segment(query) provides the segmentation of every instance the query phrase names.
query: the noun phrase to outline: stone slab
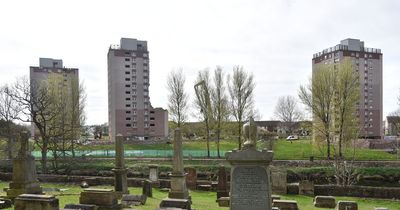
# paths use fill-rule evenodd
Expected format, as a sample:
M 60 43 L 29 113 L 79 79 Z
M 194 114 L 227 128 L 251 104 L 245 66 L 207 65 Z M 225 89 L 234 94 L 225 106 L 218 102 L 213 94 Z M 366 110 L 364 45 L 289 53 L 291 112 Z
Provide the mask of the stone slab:
M 124 206 L 137 205 L 144 205 L 146 204 L 147 196 L 145 195 L 123 195 L 121 200 L 121 204 Z
M 12 204 L 12 201 L 10 199 L 6 199 L 0 198 L 0 209 L 11 208 Z
M 390 210 L 388 208 L 384 207 L 375 207 L 374 210 Z
M 335 197 L 331 196 L 316 196 L 314 199 L 314 205 L 315 207 L 324 208 L 335 208 L 336 204 Z
M 287 194 L 287 174 L 286 170 L 279 168 L 275 168 L 271 169 L 271 185 L 272 193 L 280 194 L 282 195 Z
M 115 192 L 113 190 L 107 189 L 96 189 L 88 188 L 90 189 L 85 189 L 80 195 L 80 204 L 91 204 L 101 206 L 113 206 L 117 204 L 118 204 L 117 196 Z
M 338 201 L 337 205 L 336 210 L 358 210 L 358 206 L 357 202 L 351 201 Z
M 64 209 L 73 209 L 88 210 L 98 210 L 98 206 L 94 205 L 86 204 L 68 204 L 64 206 Z
M 273 203 L 273 207 L 277 207 L 281 210 L 299 210 L 297 203 L 297 201 L 291 200 L 274 200 Z
M 59 210 L 59 200 L 53 195 L 48 195 L 28 194 L 22 194 L 15 198 L 14 203 L 14 210 L 34 210 L 32 209 L 39 210 Z
M 314 183 L 311 181 L 305 180 L 303 180 L 299 182 L 299 194 L 302 195 L 309 195 L 313 196 L 314 194 Z
M 229 207 L 230 205 L 230 198 L 228 197 L 221 197 L 217 199 L 216 202 L 218 203 L 219 207 Z
M 271 195 L 271 199 L 272 201 L 275 200 L 279 200 L 282 198 L 278 195 Z
M 162 208 L 171 208 L 171 207 L 183 209 L 187 210 L 191 210 L 191 203 L 189 199 L 177 199 L 167 198 L 162 200 L 159 207 Z

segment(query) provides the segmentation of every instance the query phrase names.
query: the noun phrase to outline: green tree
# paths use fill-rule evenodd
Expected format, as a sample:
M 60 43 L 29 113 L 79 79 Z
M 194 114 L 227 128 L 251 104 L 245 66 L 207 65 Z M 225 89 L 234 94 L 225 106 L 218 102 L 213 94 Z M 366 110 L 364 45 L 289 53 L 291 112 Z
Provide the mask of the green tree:
M 185 78 L 183 74 L 182 69 L 181 69 L 177 71 L 171 71 L 168 76 L 167 81 L 167 88 L 169 93 L 168 96 L 169 101 L 168 106 L 169 115 L 170 119 L 176 123 L 178 128 L 180 128 L 182 124 L 186 121 L 187 117 L 188 99 L 188 94 L 186 93 L 184 85 L 185 85 Z

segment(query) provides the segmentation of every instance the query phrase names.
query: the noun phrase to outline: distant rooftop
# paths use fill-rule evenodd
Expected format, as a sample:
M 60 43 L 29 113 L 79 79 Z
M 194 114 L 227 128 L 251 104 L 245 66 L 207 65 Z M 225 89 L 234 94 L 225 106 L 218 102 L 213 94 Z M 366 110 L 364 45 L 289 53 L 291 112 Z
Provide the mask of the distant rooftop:
M 136 51 L 147 51 L 147 41 L 143 41 L 135 39 L 129 38 L 121 38 L 120 43 L 119 45 L 111 45 L 110 48 L 113 49 L 118 49 Z
M 39 58 L 39 65 L 40 67 L 57 68 L 63 68 L 63 61 L 60 59 L 44 58 Z
M 343 40 L 337 45 L 333 47 L 328 48 L 320 52 L 314 54 L 313 57 L 314 58 L 318 57 L 325 54 L 340 50 L 353 51 L 363 52 L 374 53 L 381 53 L 381 49 L 374 48 L 370 48 L 364 47 L 364 42 L 359 40 L 360 39 L 353 39 L 350 38 Z

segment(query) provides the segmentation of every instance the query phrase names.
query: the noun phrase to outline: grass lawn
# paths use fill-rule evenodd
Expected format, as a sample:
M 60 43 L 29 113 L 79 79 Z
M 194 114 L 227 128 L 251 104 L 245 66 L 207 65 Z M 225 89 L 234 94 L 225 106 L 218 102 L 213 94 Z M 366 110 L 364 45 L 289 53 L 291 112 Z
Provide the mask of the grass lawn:
M 192 207 L 199 210 L 206 210 L 229 209 L 227 208 L 218 207 L 217 203 L 215 202 L 216 198 L 216 192 L 192 191 L 190 193 L 192 197 L 193 203 Z M 400 201 L 396 201 L 375 199 L 353 198 L 345 197 L 336 197 L 336 200 L 348 200 L 357 201 L 359 206 L 359 210 L 366 210 L 373 209 L 373 207 L 386 207 L 392 210 L 400 210 Z M 79 203 L 79 193 L 83 190 L 78 186 L 74 185 L 46 184 L 41 185 L 45 188 L 54 187 L 68 189 L 62 193 L 58 192 L 54 193 L 60 200 L 60 207 L 63 208 L 65 204 L 72 203 Z M 167 197 L 167 193 L 161 192 L 157 189 L 153 189 L 153 198 L 148 198 L 146 204 L 147 205 L 135 207 L 135 209 L 142 210 L 153 210 L 158 206 L 162 199 Z M 281 199 L 285 199 L 296 200 L 301 210 L 322 210 L 321 208 L 317 208 L 313 207 L 312 202 L 312 197 L 293 195 L 286 195 L 281 197 Z M 131 194 L 141 194 L 141 188 L 129 188 Z M 2 189 L 8 185 L 8 183 L 0 182 L 0 189 Z M 101 186 L 101 188 L 113 188 L 110 186 Z M 0 191 L 1 196 L 5 194 L 4 192 Z
M 326 148 L 324 147 L 318 148 L 312 145 L 310 139 L 302 140 L 297 140 L 292 142 L 281 139 L 274 144 L 274 160 L 285 160 L 298 159 L 302 160 L 309 159 L 309 157 L 313 155 L 315 159 L 326 159 Z M 383 151 L 366 149 L 360 149 L 356 148 L 355 153 L 355 160 L 396 160 L 396 155 L 388 153 Z M 170 144 L 137 145 L 127 144 L 125 146 L 125 150 L 172 150 L 172 145 Z M 183 150 L 206 150 L 206 142 L 203 140 L 197 140 L 195 141 L 183 141 Z M 237 144 L 236 140 L 224 140 L 220 142 L 220 151 L 228 151 L 237 148 Z M 79 148 L 81 150 L 114 150 L 114 145 L 98 145 L 94 146 L 86 145 Z M 349 159 L 351 159 L 353 155 L 353 148 L 345 149 L 345 156 Z M 215 151 L 217 150 L 215 142 L 210 142 L 210 150 Z M 260 142 L 257 147 L 262 148 L 266 147 Z

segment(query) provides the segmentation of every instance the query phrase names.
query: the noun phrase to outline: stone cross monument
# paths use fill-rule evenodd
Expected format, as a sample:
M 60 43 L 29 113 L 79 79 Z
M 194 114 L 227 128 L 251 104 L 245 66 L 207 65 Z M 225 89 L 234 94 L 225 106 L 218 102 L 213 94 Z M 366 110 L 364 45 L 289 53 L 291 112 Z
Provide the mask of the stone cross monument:
M 16 198 L 20 194 L 42 194 L 42 189 L 39 184 L 37 177 L 35 162 L 34 158 L 31 153 L 29 146 L 29 132 L 21 132 L 19 139 L 20 143 L 20 147 L 19 151 L 17 155 L 13 160 L 13 172 L 12 181 L 9 185 L 9 189 L 7 191 L 7 197 L 12 199 Z
M 115 174 L 115 192 L 121 196 L 123 195 L 121 194 L 129 194 L 127 183 L 127 170 L 125 166 L 124 153 L 124 149 L 123 142 L 124 140 L 122 135 L 121 134 L 117 134 L 115 142 L 115 154 L 116 158 L 115 169 L 114 167 L 113 171 Z
M 249 122 L 243 126 L 243 132 L 245 140 L 243 149 L 238 151 L 234 150 L 226 154 L 226 159 L 231 165 L 231 178 L 230 187 L 231 191 L 230 198 L 230 210 L 241 210 L 245 209 L 250 210 L 272 210 L 271 191 L 271 187 L 269 165 L 272 160 L 273 152 L 265 150 L 259 151 L 256 146 L 257 136 L 257 128 L 252 118 L 250 118 Z

